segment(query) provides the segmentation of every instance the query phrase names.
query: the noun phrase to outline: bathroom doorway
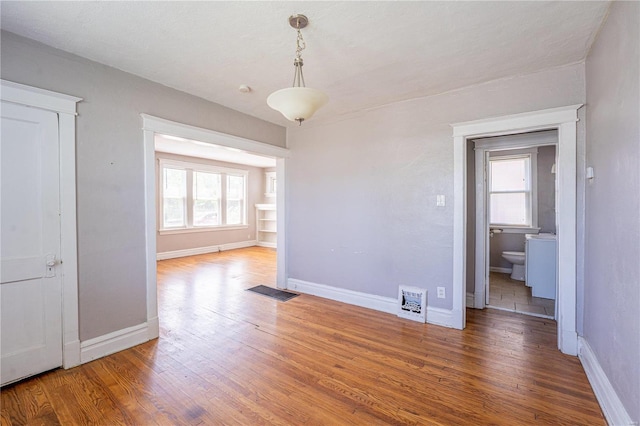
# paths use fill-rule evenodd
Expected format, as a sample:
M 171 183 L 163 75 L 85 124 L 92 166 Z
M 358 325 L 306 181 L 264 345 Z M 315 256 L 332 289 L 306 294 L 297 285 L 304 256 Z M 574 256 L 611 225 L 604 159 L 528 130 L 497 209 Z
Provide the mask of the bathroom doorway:
M 476 256 L 476 292 L 482 299 L 475 302 L 476 307 L 486 307 L 554 319 L 556 315 L 557 271 L 556 262 L 557 247 L 555 236 L 557 229 L 556 201 L 557 197 L 557 186 L 555 176 L 558 136 L 556 129 L 521 134 L 483 138 L 473 140 L 476 186 L 476 251 L 484 250 L 483 256 Z

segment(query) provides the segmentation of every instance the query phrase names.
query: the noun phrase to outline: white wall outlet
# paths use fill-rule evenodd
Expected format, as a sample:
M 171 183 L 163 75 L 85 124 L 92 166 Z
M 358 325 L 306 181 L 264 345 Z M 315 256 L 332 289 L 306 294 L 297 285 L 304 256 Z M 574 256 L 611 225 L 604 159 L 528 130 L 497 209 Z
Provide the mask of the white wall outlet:
M 444 207 L 445 205 L 445 195 L 437 195 L 436 198 L 436 206 L 440 207 Z
M 446 298 L 446 294 L 445 287 L 437 287 L 437 298 L 442 298 L 442 299 Z

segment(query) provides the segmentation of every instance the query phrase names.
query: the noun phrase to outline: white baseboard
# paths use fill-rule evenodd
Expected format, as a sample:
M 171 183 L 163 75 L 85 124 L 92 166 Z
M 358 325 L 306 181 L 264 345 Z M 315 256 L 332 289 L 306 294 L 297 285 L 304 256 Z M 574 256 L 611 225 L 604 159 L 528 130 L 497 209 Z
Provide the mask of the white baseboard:
M 466 307 L 475 308 L 475 294 L 470 292 L 467 292 L 466 295 Z
M 512 268 L 494 267 L 492 266 L 488 269 L 492 272 L 505 273 L 511 274 L 513 270 L 512 269 Z
M 288 289 L 337 301 L 383 312 L 396 315 L 398 308 L 398 302 L 395 298 L 391 298 L 334 287 L 291 278 L 288 278 L 287 283 Z M 426 316 L 427 318 L 427 323 L 439 325 L 447 327 L 455 328 L 454 324 L 452 311 L 444 309 L 431 307 L 427 306 Z
M 244 241 L 211 246 L 193 248 L 157 253 L 157 260 L 163 260 L 182 257 L 204 254 L 249 247 L 257 245 L 256 240 L 251 240 L 247 241 Z
M 260 247 L 275 248 L 277 248 L 277 243 L 264 242 L 264 241 L 262 242 L 258 242 L 256 245 Z
M 149 335 L 149 329 L 148 322 L 130 327 L 101 336 L 81 342 L 80 346 L 81 348 L 80 355 L 81 363 L 85 363 L 132 347 L 150 340 Z
M 158 338 L 159 336 L 159 319 L 157 316 L 155 317 L 147 320 L 147 324 L 148 326 L 147 328 L 148 340 L 152 340 Z
M 612 385 L 601 366 L 595 354 L 586 340 L 578 336 L 579 350 L 578 356 L 582 364 L 588 379 L 591 385 L 605 417 L 609 425 L 621 426 L 634 424 L 630 416 L 627 412 Z

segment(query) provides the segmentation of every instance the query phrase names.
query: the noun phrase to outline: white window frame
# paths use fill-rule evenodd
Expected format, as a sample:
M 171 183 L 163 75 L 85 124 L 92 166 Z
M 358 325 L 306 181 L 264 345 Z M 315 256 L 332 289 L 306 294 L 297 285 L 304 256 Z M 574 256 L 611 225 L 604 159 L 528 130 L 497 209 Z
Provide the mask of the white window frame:
M 249 171 L 241 169 L 227 168 L 218 166 L 161 158 L 158 161 L 158 231 L 160 235 L 201 232 L 207 232 L 240 229 L 245 229 L 249 228 L 248 221 L 247 197 L 248 191 Z M 194 172 L 216 173 L 221 175 L 221 191 L 220 206 L 221 224 L 213 226 L 193 226 L 193 178 Z M 186 184 L 187 188 L 186 203 L 185 207 L 186 223 L 184 227 L 178 227 L 164 228 L 164 214 L 163 177 L 165 168 L 186 170 L 187 174 Z M 244 199 L 243 220 L 243 224 L 226 225 L 227 175 L 243 177 L 245 181 L 244 190 Z
M 518 192 L 528 192 L 527 203 L 527 218 L 529 223 L 524 225 L 489 223 L 490 229 L 500 229 L 506 232 L 532 232 L 539 229 L 538 224 L 537 187 L 537 147 L 530 149 L 522 150 L 518 153 L 502 155 L 491 152 L 488 159 L 487 182 L 487 206 L 490 206 L 490 197 L 492 193 L 506 193 L 511 191 L 491 191 L 491 162 L 495 161 L 524 158 L 528 159 L 528 170 L 527 175 L 528 183 L 526 191 L 515 191 Z M 490 220 L 490 211 L 487 218 Z

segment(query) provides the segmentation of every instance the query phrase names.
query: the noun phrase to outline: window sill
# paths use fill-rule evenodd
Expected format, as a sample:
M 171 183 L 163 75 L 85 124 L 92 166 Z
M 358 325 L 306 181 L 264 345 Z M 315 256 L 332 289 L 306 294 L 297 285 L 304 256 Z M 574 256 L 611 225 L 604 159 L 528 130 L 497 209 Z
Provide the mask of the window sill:
M 501 233 L 507 233 L 528 234 L 538 234 L 541 228 L 535 227 L 527 227 L 505 226 L 498 226 L 490 225 L 490 232 L 498 233 L 497 230 L 501 230 Z
M 229 226 L 205 227 L 188 228 L 166 229 L 162 229 L 158 230 L 159 235 L 165 235 L 178 234 L 191 233 L 212 232 L 238 230 L 247 229 L 250 227 L 247 225 L 231 225 Z

